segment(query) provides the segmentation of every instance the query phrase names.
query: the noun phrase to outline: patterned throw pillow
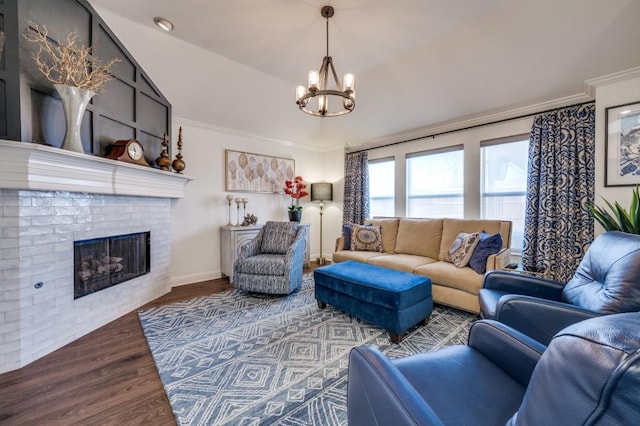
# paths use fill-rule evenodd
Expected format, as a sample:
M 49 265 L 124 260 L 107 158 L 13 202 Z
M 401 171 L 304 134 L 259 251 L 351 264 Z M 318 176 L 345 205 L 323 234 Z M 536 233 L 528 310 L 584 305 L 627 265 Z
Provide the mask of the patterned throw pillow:
M 382 252 L 382 240 L 380 228 L 379 226 L 365 226 L 353 224 L 352 226 L 351 243 L 351 250 L 358 251 L 369 251 Z
M 480 274 L 484 274 L 486 271 L 487 260 L 489 256 L 497 253 L 501 250 L 503 242 L 500 232 L 492 235 L 482 231 L 479 237 L 479 241 L 473 253 L 469 262 L 469 267 L 470 267 Z
M 449 253 L 452 263 L 457 267 L 462 267 L 467 266 L 475 248 L 479 241 L 479 233 L 459 233 L 455 240 L 453 242 L 449 249 Z
M 260 253 L 269 254 L 286 254 L 289 247 L 295 238 L 298 230 L 298 222 L 280 222 L 268 221 L 263 228 L 263 233 L 260 250 Z
M 350 224 L 343 224 L 343 250 L 351 250 L 351 243 L 352 225 Z

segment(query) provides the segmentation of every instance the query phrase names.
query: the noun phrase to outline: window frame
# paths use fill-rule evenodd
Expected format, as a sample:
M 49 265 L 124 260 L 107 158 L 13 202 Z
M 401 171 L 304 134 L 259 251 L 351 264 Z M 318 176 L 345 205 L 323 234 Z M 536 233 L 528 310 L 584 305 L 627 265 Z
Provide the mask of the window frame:
M 395 189 L 396 177 L 395 156 L 387 156 L 384 157 L 368 160 L 367 170 L 368 174 L 370 172 L 369 166 L 373 164 L 385 163 L 389 163 L 393 164 L 393 181 L 394 179 L 393 193 L 392 197 L 379 197 L 375 197 L 376 200 L 387 200 L 391 198 L 393 207 L 393 213 L 395 216 L 395 211 L 396 191 Z M 369 199 L 370 211 L 373 204 L 374 197 L 371 194 L 371 188 L 369 188 Z M 377 216 L 370 212 L 371 217 Z M 369 176 L 369 181 L 371 181 L 371 176 Z
M 420 217 L 418 216 L 410 216 L 409 212 L 410 200 L 440 198 L 457 198 L 461 197 L 462 201 L 462 217 L 464 217 L 464 201 L 465 195 L 464 191 L 465 185 L 464 177 L 465 167 L 465 150 L 464 144 L 456 144 L 438 148 L 408 153 L 405 154 L 405 217 Z M 410 185 L 409 175 L 410 169 L 409 164 L 409 160 L 413 158 L 449 153 L 452 152 L 460 152 L 462 155 L 462 170 L 463 174 L 462 185 L 462 191 L 460 194 L 456 193 L 448 193 L 421 195 L 411 195 L 409 191 L 409 183 Z M 428 217 L 440 217 L 437 215 L 432 215 Z
M 525 188 L 521 191 L 485 192 L 485 160 L 483 148 L 494 146 L 520 142 L 525 142 L 529 143 L 530 139 L 530 134 L 520 134 L 510 136 L 486 140 L 480 141 L 479 147 L 480 151 L 479 159 L 480 163 L 479 189 L 479 211 L 481 219 L 496 219 L 485 217 L 485 199 L 492 197 L 505 197 L 522 196 L 526 199 L 527 189 L 525 183 Z M 519 256 L 522 252 L 522 246 L 518 247 L 514 247 L 513 229 L 512 232 L 511 253 Z M 525 212 L 523 210 L 523 220 Z

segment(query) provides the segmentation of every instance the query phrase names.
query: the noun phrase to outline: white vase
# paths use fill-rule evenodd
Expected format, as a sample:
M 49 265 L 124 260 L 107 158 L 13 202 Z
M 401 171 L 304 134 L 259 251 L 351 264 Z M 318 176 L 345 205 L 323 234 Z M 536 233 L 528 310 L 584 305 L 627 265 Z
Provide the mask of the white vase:
M 95 94 L 93 91 L 72 86 L 58 84 L 53 85 L 60 96 L 63 106 L 66 123 L 66 130 L 63 142 L 61 148 L 72 151 L 84 153 L 81 137 L 81 126 L 84 113 L 89 102 Z

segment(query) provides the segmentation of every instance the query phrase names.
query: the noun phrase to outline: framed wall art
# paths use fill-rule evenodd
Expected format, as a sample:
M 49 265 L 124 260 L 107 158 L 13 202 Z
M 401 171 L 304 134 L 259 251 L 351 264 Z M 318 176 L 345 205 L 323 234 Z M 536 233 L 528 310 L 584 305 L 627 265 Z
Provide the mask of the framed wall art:
M 285 181 L 295 178 L 295 161 L 291 159 L 231 150 L 227 149 L 225 152 L 225 190 L 231 192 L 246 192 L 279 193 L 283 191 Z
M 606 120 L 605 143 L 606 160 L 605 165 L 605 186 L 634 186 L 640 183 L 640 101 L 632 103 L 611 107 L 605 109 Z

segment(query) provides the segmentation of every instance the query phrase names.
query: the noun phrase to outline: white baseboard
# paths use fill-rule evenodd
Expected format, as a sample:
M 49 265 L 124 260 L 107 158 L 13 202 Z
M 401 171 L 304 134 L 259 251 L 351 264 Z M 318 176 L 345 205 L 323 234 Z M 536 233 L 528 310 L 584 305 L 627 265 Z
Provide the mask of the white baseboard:
M 176 287 L 195 283 L 209 280 L 221 278 L 222 274 L 220 270 L 211 271 L 194 274 L 187 275 L 174 277 L 171 278 L 171 287 Z

